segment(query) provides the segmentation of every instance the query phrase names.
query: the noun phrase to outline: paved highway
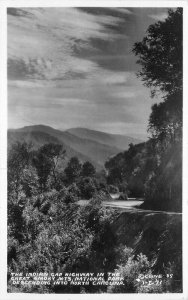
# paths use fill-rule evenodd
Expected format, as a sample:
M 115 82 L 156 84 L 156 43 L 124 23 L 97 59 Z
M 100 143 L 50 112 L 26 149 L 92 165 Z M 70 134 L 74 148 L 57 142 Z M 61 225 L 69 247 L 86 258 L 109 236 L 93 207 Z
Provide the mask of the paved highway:
M 139 206 L 145 201 L 141 200 L 129 200 L 123 201 L 118 200 L 114 201 L 103 201 L 103 205 L 107 207 L 110 207 L 122 209 L 124 211 L 130 211 L 132 210 L 145 213 L 158 213 L 163 214 L 161 213 L 168 214 L 182 215 L 182 213 L 176 212 L 161 211 L 151 210 L 139 209 Z M 79 200 L 78 203 L 82 206 L 87 205 L 89 202 L 89 200 Z

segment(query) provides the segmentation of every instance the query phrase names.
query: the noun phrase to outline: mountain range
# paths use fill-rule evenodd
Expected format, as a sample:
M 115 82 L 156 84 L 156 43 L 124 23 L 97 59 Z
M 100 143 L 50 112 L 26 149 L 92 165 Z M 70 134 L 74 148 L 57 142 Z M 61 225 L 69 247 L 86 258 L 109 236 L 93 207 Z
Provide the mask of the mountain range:
M 8 144 L 9 146 L 17 141 L 23 142 L 32 143 L 34 149 L 36 149 L 43 145 L 47 143 L 55 143 L 62 144 L 66 152 L 66 161 L 73 156 L 77 156 L 82 162 L 89 161 L 94 164 L 97 169 L 101 169 L 108 158 L 124 150 L 128 149 L 128 145 L 131 143 L 135 144 L 141 142 L 140 140 L 126 136 L 115 134 L 106 133 L 94 130 L 83 128 L 72 128 L 64 131 L 55 129 L 51 127 L 43 125 L 36 125 L 32 126 L 28 126 L 18 129 L 8 129 Z

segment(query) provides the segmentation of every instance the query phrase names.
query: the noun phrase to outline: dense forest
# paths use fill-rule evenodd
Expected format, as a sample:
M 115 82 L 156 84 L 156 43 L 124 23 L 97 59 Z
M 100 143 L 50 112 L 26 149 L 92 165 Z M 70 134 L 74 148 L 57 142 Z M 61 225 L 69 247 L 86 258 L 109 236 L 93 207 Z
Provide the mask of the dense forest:
M 128 151 L 123 152 L 108 160 L 105 165 L 109 174 L 109 181 L 113 184 L 127 184 L 128 191 L 134 196 L 144 196 L 145 200 L 144 207 L 162 210 L 182 211 L 182 108 L 182 13 L 182 9 L 178 8 L 175 12 L 170 10 L 168 18 L 163 22 L 159 22 L 150 26 L 143 41 L 135 44 L 133 50 L 139 58 L 138 62 L 141 66 L 141 70 L 138 74 L 146 86 L 150 88 L 152 98 L 157 95 L 162 98 L 162 102 L 153 105 L 149 119 L 148 130 L 150 137 L 146 143 L 136 145 L 130 144 Z
M 8 292 L 67 293 L 141 293 L 182 292 L 181 281 L 181 222 L 176 226 L 171 218 L 163 217 L 165 224 L 157 236 L 152 239 L 153 232 L 158 233 L 157 228 L 151 232 L 147 225 L 143 232 L 143 226 L 140 222 L 140 216 L 126 216 L 125 222 L 128 229 L 121 241 L 118 235 L 122 235 L 120 219 L 123 223 L 121 214 L 118 210 L 102 206 L 102 203 L 112 191 L 120 191 L 123 198 L 132 197 L 144 198 L 143 208 L 181 212 L 182 205 L 181 201 L 182 197 L 182 9 L 169 10 L 167 20 L 158 22 L 148 28 L 146 35 L 142 41 L 134 45 L 133 51 L 139 58 L 138 63 L 142 66 L 138 75 L 151 90 L 151 96 L 161 95 L 162 102 L 153 105 L 148 126 L 150 137 L 147 142 L 134 145 L 130 144 L 128 150 L 120 153 L 107 160 L 103 171 L 97 171 L 90 161 L 81 162 L 77 157 L 71 157 L 62 170 L 62 165 L 66 156 L 66 152 L 62 145 L 53 143 L 45 144 L 34 150 L 31 144 L 16 142 L 8 148 Z M 83 272 L 104 273 L 113 272 L 120 273 L 124 284 L 119 286 L 113 285 L 59 285 L 51 284 L 47 286 L 35 285 L 12 285 L 11 273 L 26 273 L 30 272 L 64 273 Z M 163 280 L 162 284 L 141 285 L 137 279 L 140 273 L 149 276 L 156 274 L 167 275 L 173 272 L 173 278 Z M 90 200 L 87 205 L 81 206 L 78 202 L 81 198 Z M 130 242 L 131 236 L 137 237 L 137 242 Z M 142 244 L 143 239 L 149 243 L 147 247 Z M 175 244 L 172 237 L 177 237 Z

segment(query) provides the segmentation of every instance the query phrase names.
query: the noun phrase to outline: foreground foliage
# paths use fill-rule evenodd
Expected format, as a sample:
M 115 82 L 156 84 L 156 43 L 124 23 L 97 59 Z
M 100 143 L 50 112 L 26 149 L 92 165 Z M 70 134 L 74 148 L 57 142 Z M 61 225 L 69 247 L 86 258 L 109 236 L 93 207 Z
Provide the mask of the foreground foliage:
M 25 144 L 15 144 L 9 151 L 8 172 L 9 176 L 8 201 L 8 292 L 64 293 L 102 293 L 107 292 L 111 293 L 122 292 L 150 292 L 173 291 L 174 287 L 159 286 L 144 288 L 137 284 L 136 279 L 141 272 L 145 274 L 153 274 L 153 263 L 146 256 L 134 254 L 133 250 L 118 241 L 116 232 L 113 228 L 114 221 L 118 218 L 119 213 L 111 208 L 106 208 L 101 204 L 106 195 L 104 184 L 91 177 L 76 177 L 68 184 L 66 178 L 62 177 L 62 182 L 56 168 L 56 179 L 58 178 L 59 184 L 55 185 L 54 169 L 49 170 L 41 189 L 41 178 L 36 167 L 37 153 Z M 118 272 L 124 279 L 124 285 L 118 287 L 105 285 L 97 286 L 90 285 L 86 286 L 52 286 L 12 285 L 10 278 L 11 272 L 16 273 L 22 272 L 27 273 L 38 272 L 57 273 L 90 272 L 99 273 Z M 90 200 L 86 206 L 79 206 L 78 201 L 83 195 L 87 195 Z M 15 156 L 21 162 L 18 169 L 14 161 Z M 109 191 L 117 191 L 114 186 L 108 186 Z M 53 145 L 46 145 L 43 149 L 52 149 Z M 160 267 L 157 272 L 162 272 Z M 38 152 L 40 158 L 41 149 Z

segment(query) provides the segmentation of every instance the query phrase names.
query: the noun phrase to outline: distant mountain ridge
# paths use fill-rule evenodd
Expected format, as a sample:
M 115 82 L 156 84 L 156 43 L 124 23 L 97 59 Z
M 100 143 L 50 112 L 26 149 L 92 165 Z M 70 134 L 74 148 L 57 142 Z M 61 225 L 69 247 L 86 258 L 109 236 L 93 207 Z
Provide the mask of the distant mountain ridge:
M 107 145 L 116 147 L 122 150 L 126 150 L 131 142 L 132 143 L 134 144 L 142 142 L 142 140 L 141 140 L 127 136 L 122 135 L 118 134 L 112 134 L 94 130 L 83 128 L 77 127 L 79 128 L 71 128 L 67 130 L 66 131 L 77 136 L 81 138 L 88 138 L 91 140 L 102 143 Z
M 76 156 L 83 162 L 88 160 L 95 165 L 96 169 L 101 169 L 108 158 L 122 151 L 127 149 L 130 143 L 138 143 L 139 140 L 132 138 L 124 136 L 105 133 L 84 128 L 74 128 L 63 131 L 55 129 L 49 126 L 41 125 L 36 125 L 32 126 L 28 126 L 18 129 L 8 129 L 8 146 L 17 141 L 31 143 L 35 149 L 39 148 L 41 146 L 46 143 L 55 143 L 62 144 L 66 152 L 66 160 L 70 159 L 71 156 Z

